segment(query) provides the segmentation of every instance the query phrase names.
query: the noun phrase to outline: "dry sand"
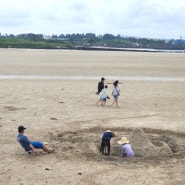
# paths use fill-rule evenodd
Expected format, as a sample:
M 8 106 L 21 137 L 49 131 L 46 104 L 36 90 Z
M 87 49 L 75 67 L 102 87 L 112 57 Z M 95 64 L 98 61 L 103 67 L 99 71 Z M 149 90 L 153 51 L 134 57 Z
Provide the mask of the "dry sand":
M 121 95 L 119 99 L 120 108 L 110 107 L 113 97 L 108 101 L 106 107 L 94 106 L 98 98 L 96 94 L 98 80 L 88 79 L 89 76 L 99 80 L 103 75 L 111 93 L 113 77 L 140 77 L 167 77 L 173 79 L 185 78 L 185 54 L 159 53 L 85 51 L 49 50 L 0 49 L 0 75 L 36 75 L 59 76 L 86 76 L 87 78 L 82 80 L 66 79 L 61 80 L 15 79 L 0 79 L 0 140 L 1 144 L 0 155 L 0 184 L 14 185 L 35 184 L 72 184 L 83 185 L 124 184 L 131 185 L 135 184 L 180 185 L 185 185 L 185 123 L 185 81 L 166 81 L 120 80 Z M 120 136 L 128 136 L 134 128 L 143 128 L 148 138 L 155 144 L 162 140 L 171 148 L 174 154 L 162 156 L 126 158 L 122 159 L 118 156 L 103 156 L 99 153 L 98 148 L 103 131 L 110 129 L 116 133 L 117 137 L 112 140 L 112 146 Z M 41 140 L 56 148 L 56 152 L 52 154 L 46 154 L 41 151 L 36 155 L 26 155 L 16 140 L 18 125 L 24 125 L 27 129 L 25 133 L 31 140 Z

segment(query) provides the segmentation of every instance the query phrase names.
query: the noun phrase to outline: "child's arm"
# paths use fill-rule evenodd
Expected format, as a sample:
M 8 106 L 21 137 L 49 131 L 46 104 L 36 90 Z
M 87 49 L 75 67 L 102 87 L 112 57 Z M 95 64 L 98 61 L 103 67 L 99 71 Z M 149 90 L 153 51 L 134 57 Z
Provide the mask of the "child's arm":
M 29 146 L 36 154 L 36 150 L 30 142 Z

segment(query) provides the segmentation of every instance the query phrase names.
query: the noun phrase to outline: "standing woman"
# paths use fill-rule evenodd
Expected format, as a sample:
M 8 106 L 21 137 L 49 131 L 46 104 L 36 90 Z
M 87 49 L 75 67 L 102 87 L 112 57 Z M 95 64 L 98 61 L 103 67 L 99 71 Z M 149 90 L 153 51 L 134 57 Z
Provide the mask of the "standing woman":
M 114 87 L 113 88 L 112 94 L 114 98 L 114 100 L 112 104 L 110 105 L 113 106 L 116 102 L 116 106 L 119 107 L 118 104 L 118 97 L 120 94 L 120 90 L 118 84 L 119 83 L 117 79 L 113 84 Z

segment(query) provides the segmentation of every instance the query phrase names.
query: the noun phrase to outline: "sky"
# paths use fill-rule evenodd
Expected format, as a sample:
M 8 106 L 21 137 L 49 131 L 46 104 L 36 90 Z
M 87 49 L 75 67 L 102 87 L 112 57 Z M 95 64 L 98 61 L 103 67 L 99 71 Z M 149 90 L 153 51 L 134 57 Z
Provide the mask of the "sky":
M 141 37 L 141 38 L 168 39 L 185 39 L 185 23 L 184 19 L 185 15 L 185 0 L 110 0 L 0 0 L 0 34 L 12 34 L 31 33 L 49 35 L 54 35 L 80 33 L 80 34 L 93 33 L 97 35 L 103 35 L 107 33 L 115 35 Z

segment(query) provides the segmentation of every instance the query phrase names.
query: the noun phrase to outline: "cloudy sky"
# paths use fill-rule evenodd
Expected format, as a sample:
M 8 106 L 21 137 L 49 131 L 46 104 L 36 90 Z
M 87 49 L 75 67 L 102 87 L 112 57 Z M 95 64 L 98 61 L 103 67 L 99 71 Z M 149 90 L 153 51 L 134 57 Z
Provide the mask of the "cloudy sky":
M 147 38 L 179 39 L 181 37 L 185 40 L 185 23 L 184 19 L 185 15 L 185 0 L 0 0 L 0 33 L 3 34 L 37 33 L 35 34 L 41 33 L 45 35 L 59 34 L 86 33 L 94 33 L 98 35 L 102 35 L 108 33 L 116 35 L 119 34 L 125 36 L 133 36 Z

